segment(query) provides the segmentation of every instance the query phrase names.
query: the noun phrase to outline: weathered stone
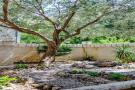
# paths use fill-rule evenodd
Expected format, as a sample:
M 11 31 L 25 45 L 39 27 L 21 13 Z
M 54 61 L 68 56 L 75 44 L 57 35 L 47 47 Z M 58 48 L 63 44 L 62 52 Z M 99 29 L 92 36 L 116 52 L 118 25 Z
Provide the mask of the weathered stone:
M 51 85 L 47 84 L 49 85 L 44 85 L 42 90 L 52 90 L 53 86 L 54 85 Z
M 112 67 L 117 65 L 117 63 L 109 61 L 97 61 L 95 64 L 96 66 L 101 67 Z
M 2 27 L 0 27 L 0 41 L 12 41 L 16 42 L 17 37 L 16 36 L 16 31 L 12 30 L 13 29 L 9 29 Z M 5 29 L 6 29 L 6 30 L 5 31 Z
M 85 63 L 75 63 L 71 66 L 73 67 L 84 68 L 85 67 Z
M 34 83 L 30 85 L 33 86 L 35 88 L 43 88 L 44 87 L 44 83 Z
M 132 81 L 117 82 L 106 84 L 97 85 L 91 86 L 87 86 L 78 88 L 66 89 L 62 89 L 65 90 L 134 90 L 135 86 L 135 80 L 130 80 Z
M 57 87 L 52 87 L 52 90 L 60 90 L 62 88 L 60 87 L 55 86 Z
M 84 69 L 85 68 L 87 69 L 98 68 L 96 66 L 92 65 L 85 65 Z

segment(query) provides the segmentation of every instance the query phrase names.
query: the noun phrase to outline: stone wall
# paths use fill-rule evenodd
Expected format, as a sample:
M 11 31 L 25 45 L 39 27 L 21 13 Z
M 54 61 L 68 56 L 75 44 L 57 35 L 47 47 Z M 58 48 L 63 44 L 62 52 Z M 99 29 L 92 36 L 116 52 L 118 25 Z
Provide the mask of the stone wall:
M 72 49 L 71 53 L 63 56 L 56 57 L 56 60 L 83 60 L 83 59 L 86 55 L 90 57 L 92 57 L 97 60 L 115 60 L 116 50 L 117 47 L 123 46 L 123 44 L 111 44 L 101 45 L 96 45 L 82 44 L 84 45 L 79 44 L 73 45 L 73 44 L 71 45 L 65 45 L 67 46 L 72 48 Z M 38 53 L 36 48 L 37 48 L 38 45 L 34 44 L 19 44 L 11 43 L 13 44 L 9 43 L 0 43 L 0 65 L 6 65 L 13 64 L 13 63 L 21 60 L 27 62 L 38 62 L 40 61 L 40 57 L 42 55 Z M 125 45 L 132 47 L 134 50 L 135 48 L 135 43 L 129 43 L 131 44 L 126 43 L 128 44 L 124 44 Z
M 0 27 L 0 42 L 16 42 L 17 38 L 17 32 L 11 29 L 3 27 Z

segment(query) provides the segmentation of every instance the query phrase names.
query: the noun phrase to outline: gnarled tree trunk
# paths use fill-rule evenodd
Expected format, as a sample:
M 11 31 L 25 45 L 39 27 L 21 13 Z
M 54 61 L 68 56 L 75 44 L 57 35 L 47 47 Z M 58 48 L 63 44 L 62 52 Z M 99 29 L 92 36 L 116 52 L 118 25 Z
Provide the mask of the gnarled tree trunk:
M 55 56 L 57 49 L 59 46 L 60 45 L 55 45 L 57 44 L 53 41 L 51 41 L 48 43 L 48 47 L 46 53 L 43 55 L 42 60 L 44 63 L 42 64 L 44 64 L 48 67 L 49 67 L 51 63 L 55 61 Z

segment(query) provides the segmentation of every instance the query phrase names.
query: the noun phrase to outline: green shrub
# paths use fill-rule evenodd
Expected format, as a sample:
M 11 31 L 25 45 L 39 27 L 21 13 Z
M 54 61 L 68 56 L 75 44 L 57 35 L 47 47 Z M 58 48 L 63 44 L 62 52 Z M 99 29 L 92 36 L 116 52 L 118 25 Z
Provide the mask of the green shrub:
M 81 44 L 82 40 L 82 38 L 80 37 L 75 37 L 71 39 L 70 39 L 69 43 L 72 44 Z
M 21 64 L 16 64 L 16 69 L 27 69 L 28 67 L 28 65 L 27 64 L 23 64 L 19 63 Z
M 69 52 L 73 50 L 69 47 L 63 45 L 59 47 L 57 51 L 58 52 Z
M 116 59 L 124 63 L 129 63 L 127 62 L 135 61 L 135 54 L 133 50 L 127 46 L 121 46 L 123 47 L 118 47 L 116 53 Z
M 67 47 L 63 45 L 59 47 L 56 53 L 56 57 L 57 56 L 65 55 L 71 52 L 73 50 L 69 47 Z M 37 48 L 37 50 L 39 53 L 46 52 L 47 48 L 47 46 L 45 45 L 39 45 Z
M 0 76 L 0 88 L 1 90 L 3 86 L 7 86 L 11 81 L 16 81 L 17 79 L 16 78 L 12 78 L 8 76 Z
M 128 42 L 130 42 L 126 39 L 120 38 L 116 36 L 98 36 L 100 37 L 96 37 L 92 39 L 92 43 L 99 44 L 104 44 L 115 43 Z
M 20 42 L 23 43 L 32 43 L 41 44 L 39 43 L 43 42 L 40 38 L 32 35 L 24 34 L 26 33 L 21 33 L 20 36 Z
M 39 45 L 37 48 L 37 50 L 39 53 L 46 52 L 47 48 L 47 46 L 45 45 Z
M 125 80 L 126 76 L 122 74 L 118 73 L 112 73 L 108 74 L 108 79 L 113 80 L 119 80 L 117 81 Z
M 84 74 L 94 77 L 98 77 L 99 75 L 99 73 L 98 72 L 88 71 L 81 69 L 73 69 L 71 73 L 72 74 Z
M 85 71 L 86 74 L 93 77 L 98 77 L 99 75 L 99 73 L 97 72 L 89 71 Z
M 85 72 L 81 69 L 74 69 L 69 73 L 74 74 L 83 74 Z

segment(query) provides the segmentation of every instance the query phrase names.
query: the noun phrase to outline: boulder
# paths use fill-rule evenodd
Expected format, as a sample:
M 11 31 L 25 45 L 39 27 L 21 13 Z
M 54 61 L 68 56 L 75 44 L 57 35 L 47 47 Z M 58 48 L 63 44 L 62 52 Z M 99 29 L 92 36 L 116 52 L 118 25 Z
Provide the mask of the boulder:
M 85 65 L 84 69 L 85 67 L 85 69 L 89 69 L 98 68 L 96 66 L 92 65 Z
M 96 66 L 101 67 L 113 67 L 117 65 L 117 63 L 116 62 L 106 61 L 97 61 L 95 64 Z

